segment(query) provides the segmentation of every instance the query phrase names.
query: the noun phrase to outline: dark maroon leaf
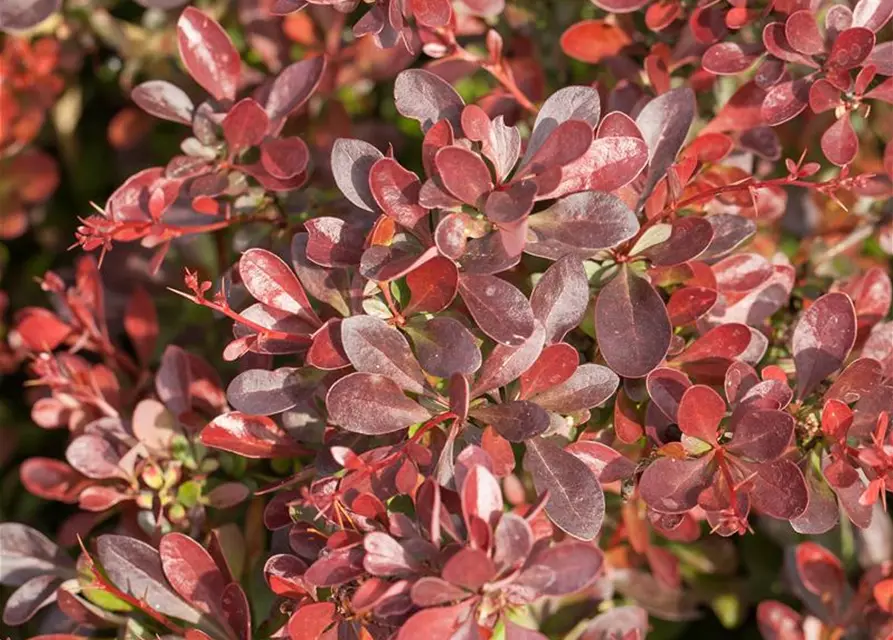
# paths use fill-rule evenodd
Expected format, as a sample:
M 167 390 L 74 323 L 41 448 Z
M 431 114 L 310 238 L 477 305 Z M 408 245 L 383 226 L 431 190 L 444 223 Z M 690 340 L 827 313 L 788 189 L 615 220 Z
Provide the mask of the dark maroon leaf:
M 518 289 L 504 280 L 490 275 L 479 275 L 463 274 L 459 279 L 459 292 L 469 311 L 480 329 L 496 342 L 510 346 L 517 346 L 522 344 L 534 333 L 535 321 L 529 302 Z
M 371 435 L 380 435 L 404 429 L 413 424 L 427 420 L 431 416 L 423 407 L 406 397 L 398 385 L 385 376 L 369 373 L 354 373 L 340 379 L 330 388 L 326 398 L 326 404 L 331 422 L 353 432 Z
M 534 364 L 543 349 L 544 339 L 544 332 L 541 325 L 537 322 L 532 336 L 519 346 L 509 346 L 502 344 L 497 344 L 484 362 L 472 388 L 472 396 L 478 396 L 484 393 L 503 386 L 514 380 Z
M 546 513 L 554 524 L 570 535 L 585 540 L 591 540 L 599 533 L 604 516 L 604 498 L 601 487 L 595 476 L 581 460 L 547 440 L 536 438 L 527 441 L 524 461 L 533 478 L 538 493 L 548 492 L 549 497 L 545 507 Z
M 5 604 L 2 620 L 6 626 L 13 627 L 23 625 L 35 615 L 39 609 L 50 604 L 56 600 L 56 590 L 58 586 L 58 577 L 53 575 L 39 575 L 26 581 L 10 595 Z
M 641 192 L 638 208 L 642 206 L 658 182 L 663 178 L 683 144 L 696 114 L 696 106 L 694 93 L 689 87 L 670 90 L 649 102 L 640 112 L 635 121 L 649 149 L 649 167 L 646 180 Z
M 415 358 L 405 337 L 396 329 L 383 320 L 372 316 L 354 316 L 341 321 L 341 334 L 343 349 L 356 371 L 384 375 L 404 389 L 416 393 L 421 393 L 425 386 L 425 376 Z
M 241 586 L 236 582 L 232 582 L 225 587 L 221 599 L 221 609 L 223 616 L 230 628 L 236 632 L 237 640 L 251 640 L 251 616 L 250 607 L 247 596 Z
M 205 426 L 200 435 L 202 443 L 209 447 L 219 449 L 250 458 L 284 458 L 299 455 L 305 451 L 290 436 L 269 417 L 248 415 L 235 411 L 221 414 Z
M 0 523 L 0 534 L 4 543 L 0 547 L 0 582 L 5 585 L 17 586 L 36 576 L 43 574 L 52 574 L 63 577 L 70 563 L 66 554 L 43 534 L 27 525 L 9 522 Z
M 753 221 L 742 216 L 721 213 L 712 215 L 706 218 L 713 228 L 713 237 L 707 248 L 701 255 L 702 260 L 722 257 L 741 245 L 756 233 L 756 226 Z
M 546 339 L 548 343 L 560 342 L 568 332 L 578 326 L 583 319 L 589 300 L 589 285 L 581 260 L 573 255 L 568 255 L 559 259 L 547 269 L 535 286 L 530 298 L 530 302 L 534 316 L 543 326 L 546 332 Z
M 613 247 L 634 236 L 639 227 L 636 216 L 623 201 L 611 194 L 590 191 L 569 195 L 559 200 L 547 209 L 529 216 L 529 232 L 531 237 L 524 250 L 533 255 L 556 260 L 569 253 L 584 259 L 594 256 L 599 250 Z
M 720 42 L 712 45 L 704 54 L 702 58 L 702 66 L 709 72 L 720 75 L 735 75 L 743 72 L 750 68 L 756 61 L 761 53 L 758 46 L 749 46 L 731 42 Z
M 321 80 L 325 69 L 325 56 L 315 56 L 293 63 L 280 72 L 273 82 L 265 105 L 271 121 L 276 121 L 286 117 L 301 106 L 313 93 Z
M 362 254 L 365 235 L 360 229 L 351 226 L 340 218 L 323 216 L 306 221 L 303 225 L 308 233 L 306 256 L 310 261 L 324 267 L 349 267 L 359 264 Z
M 474 418 L 494 427 L 499 434 L 511 442 L 523 442 L 545 432 L 550 425 L 550 419 L 548 414 L 539 404 L 521 400 L 474 409 L 470 412 Z
M 817 300 L 803 314 L 796 326 L 792 339 L 792 349 L 797 375 L 797 399 L 803 399 L 827 376 L 841 368 L 854 345 L 856 334 L 856 317 L 853 303 L 847 295 L 842 293 L 828 293 Z
M 370 144 L 360 140 L 342 138 L 335 141 L 332 150 L 331 161 L 332 171 L 336 184 L 342 193 L 351 203 L 360 208 L 371 212 L 376 211 L 378 206 L 370 185 L 370 174 L 372 166 L 384 157 L 379 150 Z
M 449 317 L 435 317 L 424 323 L 413 323 L 406 325 L 405 330 L 412 339 L 419 362 L 424 370 L 432 375 L 447 379 L 455 373 L 472 374 L 480 368 L 482 360 L 481 352 L 472 333 L 459 321 Z
M 523 176 L 540 174 L 551 168 L 564 166 L 573 162 L 585 154 L 592 144 L 593 132 L 593 125 L 585 121 L 579 120 L 569 120 L 558 125 L 549 135 L 532 155 L 526 156 L 516 175 L 516 179 Z
M 593 582 L 599 576 L 604 560 L 602 552 L 595 545 L 574 541 L 568 541 L 549 548 L 534 559 L 524 570 L 513 585 L 533 590 L 537 596 L 562 596 L 581 590 Z M 588 469 L 582 473 L 592 475 Z
M 596 300 L 595 311 L 596 336 L 601 351 L 611 369 L 624 377 L 641 378 L 657 367 L 666 355 L 669 348 L 672 330 L 664 303 L 653 287 L 646 281 L 624 266 L 617 275 L 600 292 Z
M 654 460 L 645 470 L 640 479 L 638 487 L 642 498 L 648 506 L 662 513 L 684 513 L 697 505 L 699 493 L 709 485 L 713 475 L 712 455 L 709 455 L 694 459 L 679 459 L 664 457 Z
M 465 103 L 452 86 L 438 76 L 422 69 L 408 69 L 400 73 L 397 77 L 394 90 L 396 108 L 401 115 L 421 122 L 423 131 L 429 130 L 433 125 L 442 120 L 449 120 L 455 130 L 461 130 L 460 115 Z
M 506 225 L 518 222 L 524 218 L 531 212 L 537 192 L 537 186 L 533 180 L 523 180 L 519 182 L 513 182 L 504 190 L 490 192 L 483 207 L 483 211 L 489 220 L 500 225 Z
M 139 84 L 131 93 L 131 97 L 138 106 L 148 113 L 156 117 L 184 124 L 191 125 L 194 109 L 193 102 L 183 90 L 167 81 L 155 80 Z
M 781 459 L 770 463 L 761 465 L 755 469 L 758 475 L 749 494 L 754 508 L 768 516 L 784 520 L 790 520 L 798 516 L 805 511 L 808 503 L 808 492 L 802 472 L 794 463 L 786 459 Z
M 544 103 L 538 113 L 524 156 L 519 167 L 524 167 L 551 135 L 562 123 L 573 120 L 583 121 L 593 128 L 597 125 L 600 114 L 600 99 L 597 91 L 593 87 L 579 86 L 570 86 L 561 89 L 552 94 Z
M 653 266 L 672 266 L 684 263 L 697 257 L 706 250 L 713 238 L 713 227 L 705 218 L 687 217 L 678 219 L 673 221 L 671 235 L 666 241 L 648 248 L 641 253 L 650 260 Z
M 792 416 L 784 411 L 768 410 L 748 411 L 742 418 L 733 421 L 734 434 L 731 442 L 726 447 L 727 451 L 735 455 L 744 457 L 757 462 L 769 462 L 778 459 L 791 442 L 794 431 L 794 420 Z
M 192 77 L 217 100 L 234 100 L 238 87 L 241 68 L 241 60 L 230 38 L 220 25 L 207 15 L 192 7 L 187 7 L 180 16 L 177 24 L 179 52 L 184 64 Z

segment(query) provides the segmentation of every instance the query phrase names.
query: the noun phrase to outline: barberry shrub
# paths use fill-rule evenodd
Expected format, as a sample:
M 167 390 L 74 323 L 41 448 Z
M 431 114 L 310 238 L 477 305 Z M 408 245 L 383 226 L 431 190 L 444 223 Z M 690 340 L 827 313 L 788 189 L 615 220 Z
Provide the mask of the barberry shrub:
M 742 3 L 629 0 L 219 0 L 5 0 L 0 6 L 0 202 L 2 347 L 0 553 L 4 633 L 12 638 L 482 640 L 632 640 L 653 637 L 893 638 L 893 529 L 886 498 L 893 485 L 893 262 L 893 0 Z

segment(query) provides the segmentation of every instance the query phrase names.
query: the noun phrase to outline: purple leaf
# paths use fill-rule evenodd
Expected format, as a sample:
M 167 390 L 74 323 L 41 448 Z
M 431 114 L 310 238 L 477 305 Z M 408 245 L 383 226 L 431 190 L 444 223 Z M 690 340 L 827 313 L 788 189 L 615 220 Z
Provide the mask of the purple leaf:
M 324 267 L 347 267 L 356 266 L 360 262 L 366 235 L 361 229 L 351 226 L 342 219 L 333 217 L 324 216 L 305 221 L 304 226 L 308 234 L 306 257 L 313 262 Z
M 634 236 L 639 227 L 636 216 L 623 201 L 611 194 L 590 191 L 569 195 L 559 200 L 547 209 L 529 217 L 529 232 L 532 238 L 526 245 L 525 251 L 533 255 L 555 260 L 570 253 L 584 259 L 591 257 L 603 249 L 614 247 Z
M 442 378 L 450 378 L 454 373 L 471 374 L 480 368 L 482 360 L 481 352 L 473 335 L 462 323 L 453 318 L 444 316 L 433 318 L 424 323 L 411 323 L 406 325 L 405 330 L 411 337 L 421 367 L 430 374 Z
M 155 611 L 196 625 L 201 618 L 200 612 L 188 605 L 169 588 L 163 571 L 159 552 L 144 542 L 126 536 L 108 534 L 99 536 L 96 540 L 96 555 L 105 573 L 113 584 L 127 594 L 150 603 Z
M 537 596 L 563 596 L 579 591 L 594 582 L 601 570 L 604 558 L 602 553 L 595 545 L 574 541 L 567 541 L 549 548 L 537 556 L 524 570 L 516 580 L 516 585 L 534 591 Z M 592 475 L 587 469 L 582 473 Z
M 810 81 L 805 78 L 780 83 L 774 86 L 769 90 L 764 99 L 761 108 L 761 114 L 766 123 L 771 126 L 777 126 L 792 119 L 798 115 L 808 106 L 809 98 Z
M 409 69 L 401 72 L 397 77 L 394 90 L 395 104 L 398 112 L 403 116 L 417 120 L 421 123 L 423 131 L 426 131 L 441 120 L 450 120 L 454 130 L 461 130 L 460 115 L 465 103 L 450 84 L 438 76 L 422 69 Z
M 118 465 L 120 457 L 114 447 L 106 438 L 92 434 L 86 434 L 77 437 L 69 445 L 65 453 L 65 458 L 73 468 L 89 478 L 98 479 L 106 479 L 124 476 L 124 472 Z
M 568 332 L 578 326 L 583 319 L 589 300 L 589 285 L 581 260 L 574 255 L 565 255 L 547 269 L 535 286 L 530 298 L 530 303 L 534 316 L 544 327 L 546 334 L 546 340 L 549 344 L 560 342 Z
M 325 59 L 322 55 L 299 61 L 290 65 L 281 71 L 274 80 L 266 102 L 266 108 L 271 121 L 275 122 L 286 117 L 297 109 L 312 95 L 322 78 L 325 68 Z
M 29 620 L 42 608 L 56 601 L 56 594 L 59 578 L 53 575 L 46 574 L 33 577 L 25 582 L 11 594 L 5 604 L 2 620 L 9 627 L 16 627 L 24 624 Z
M 319 377 L 312 368 L 301 369 L 290 367 L 283 367 L 274 370 L 252 369 L 244 371 L 234 378 L 227 388 L 227 399 L 234 409 L 248 414 L 268 416 L 284 412 L 311 398 L 319 382 Z
M 10 586 L 17 586 L 36 576 L 43 574 L 51 574 L 63 576 L 69 561 L 67 555 L 53 542 L 40 532 L 24 524 L 5 522 L 0 524 L 0 535 L 3 541 L 0 552 L 0 583 Z
M 370 172 L 375 163 L 384 157 L 380 151 L 370 144 L 360 140 L 339 138 L 333 143 L 331 158 L 332 172 L 337 186 L 344 196 L 354 205 L 367 211 L 373 212 L 377 210 L 378 206 L 370 185 Z
M 856 334 L 856 317 L 853 303 L 846 294 L 834 292 L 824 295 L 814 302 L 802 315 L 794 330 L 792 341 L 792 350 L 797 376 L 797 399 L 802 400 L 823 380 L 832 373 L 840 369 L 854 345 Z
M 786 459 L 780 459 L 770 463 L 760 465 L 754 469 L 758 475 L 754 481 L 754 485 L 749 494 L 754 508 L 768 516 L 784 520 L 792 520 L 804 512 L 808 504 L 808 492 L 803 474 L 794 463 Z
M 664 303 L 653 287 L 646 281 L 624 266 L 617 275 L 600 292 L 596 300 L 595 313 L 596 335 L 599 347 L 608 365 L 622 377 L 641 378 L 658 366 L 668 352 L 672 330 Z
M 596 537 L 602 525 L 605 507 L 602 490 L 595 476 L 581 460 L 547 440 L 536 438 L 527 441 L 524 462 L 533 477 L 535 486 L 539 493 L 548 492 L 548 500 L 544 510 L 554 524 L 571 536 L 584 540 L 590 540 Z
M 506 225 L 518 222 L 527 216 L 532 210 L 537 191 L 537 184 L 531 180 L 523 180 L 519 182 L 513 182 L 505 189 L 490 192 L 483 207 L 483 211 L 489 220 L 499 225 Z
M 672 223 L 671 236 L 665 241 L 646 249 L 642 254 L 650 260 L 652 265 L 665 267 L 678 265 L 696 258 L 706 250 L 713 238 L 713 228 L 706 218 L 690 217 L 676 219 Z
M 443 578 L 449 582 L 471 591 L 478 591 L 484 585 L 496 576 L 496 570 L 492 561 L 488 556 L 486 552 L 480 549 L 465 548 L 460 550 L 449 558 L 445 564 L 442 573 Z
M 519 169 L 525 167 L 558 126 L 565 122 L 572 120 L 584 121 L 594 129 L 598 122 L 600 115 L 600 99 L 597 91 L 593 87 L 579 86 L 570 86 L 561 89 L 552 94 L 543 104 L 537 115 L 524 157 L 519 165 Z
M 666 457 L 658 458 L 648 465 L 641 477 L 638 486 L 640 495 L 647 505 L 660 513 L 685 513 L 697 505 L 699 493 L 709 485 L 713 475 L 712 456 L 708 455 L 695 459 L 678 459 Z
M 364 536 L 363 545 L 366 552 L 363 561 L 364 568 L 373 575 L 393 577 L 410 576 L 418 572 L 419 568 L 418 564 L 399 542 L 387 534 L 379 531 L 374 531 Z
M 134 88 L 131 93 L 131 97 L 141 109 L 156 117 L 184 124 L 191 125 L 194 109 L 193 102 L 183 90 L 167 81 L 157 80 L 143 83 Z
M 827 58 L 826 65 L 829 69 L 842 70 L 848 70 L 860 66 L 871 53 L 874 48 L 876 40 L 874 32 L 864 27 L 853 27 L 840 33 L 834 42 Z
M 287 180 L 305 172 L 309 161 L 309 151 L 305 142 L 296 136 L 286 138 L 269 138 L 263 141 L 260 148 L 261 155 L 260 157 L 263 168 L 274 177 L 281 180 Z
M 330 421 L 352 432 L 370 435 L 380 435 L 404 429 L 413 424 L 427 420 L 430 416 L 427 410 L 405 396 L 398 385 L 384 376 L 370 373 L 354 373 L 340 379 L 329 389 L 326 400 Z
M 779 458 L 791 443 L 794 431 L 794 418 L 784 411 L 770 410 L 749 411 L 739 418 L 733 421 L 733 439 L 725 448 L 729 453 L 758 462 L 770 462 Z
M 703 385 L 697 385 L 687 388 L 679 403 L 678 414 L 678 423 L 681 430 L 685 435 L 696 438 L 715 446 L 717 445 L 717 433 L 720 423 L 726 412 L 726 404 L 722 397 L 710 387 Z
M 476 419 L 494 428 L 501 436 L 512 442 L 523 442 L 545 432 L 550 427 L 550 418 L 548 414 L 540 405 L 533 402 L 520 400 L 473 409 L 470 414 Z
M 680 88 L 670 90 L 649 102 L 640 112 L 635 120 L 649 149 L 649 167 L 646 180 L 642 189 L 637 209 L 641 208 L 651 192 L 673 163 L 684 142 L 696 114 L 696 105 L 694 92 L 688 88 Z
M 61 6 L 61 0 L 5 0 L 0 6 L 0 30 L 12 32 L 29 30 L 42 22 L 48 17 L 59 10 Z
M 533 335 L 520 345 L 516 346 L 509 346 L 502 344 L 497 344 L 484 362 L 476 379 L 471 392 L 475 397 L 503 386 L 514 380 L 534 364 L 542 351 L 544 342 L 544 332 L 540 324 L 536 323 Z
M 217 22 L 197 9 L 188 6 L 180 16 L 177 24 L 179 53 L 184 64 L 192 77 L 218 101 L 235 99 L 238 87 L 241 68 L 241 60 L 229 36 Z
M 341 321 L 341 335 L 344 351 L 351 363 L 358 372 L 372 373 L 386 376 L 403 389 L 420 394 L 425 388 L 425 376 L 414 356 L 406 339 L 399 330 L 387 324 L 384 320 L 371 316 L 354 316 Z
M 534 318 L 529 302 L 518 289 L 504 280 L 490 275 L 480 275 L 462 274 L 459 279 L 459 292 L 469 311 L 480 329 L 496 342 L 510 346 L 522 345 L 534 332 Z

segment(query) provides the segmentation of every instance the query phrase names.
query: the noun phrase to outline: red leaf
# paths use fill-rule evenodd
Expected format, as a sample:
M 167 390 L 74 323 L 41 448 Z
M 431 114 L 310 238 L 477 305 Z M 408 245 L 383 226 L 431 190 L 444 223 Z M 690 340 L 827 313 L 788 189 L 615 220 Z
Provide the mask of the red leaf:
M 642 498 L 651 508 L 663 513 L 684 513 L 697 505 L 698 497 L 702 490 L 708 486 L 713 476 L 712 456 L 708 455 L 700 458 L 683 460 L 665 457 L 658 458 L 646 468 L 639 481 L 639 491 Z
M 299 445 L 269 417 L 248 415 L 235 411 L 222 414 L 210 422 L 200 433 L 200 438 L 203 444 L 209 447 L 219 449 L 250 458 L 286 458 L 303 454 L 305 450 Z
M 558 343 L 546 347 L 531 367 L 523 373 L 520 379 L 520 397 L 523 399 L 547 390 L 568 380 L 578 367 L 579 357 L 576 349 L 565 343 Z
M 811 82 L 806 79 L 799 79 L 780 83 L 771 88 L 762 102 L 761 114 L 768 125 L 777 126 L 792 119 L 798 115 L 807 107 L 809 99 L 809 90 Z
M 230 153 L 237 153 L 246 149 L 260 144 L 267 132 L 269 122 L 266 112 L 253 98 L 244 98 L 231 108 L 222 122 L 222 128 Z
M 450 194 L 467 204 L 477 208 L 482 204 L 481 199 L 494 188 L 489 169 L 482 159 L 475 153 L 463 147 L 451 146 L 440 149 L 435 156 L 435 163 L 439 177 Z
M 446 258 L 439 256 L 426 262 L 406 275 L 406 282 L 411 294 L 410 301 L 403 313 L 407 315 L 415 313 L 435 313 L 448 307 L 455 297 L 458 289 L 458 271 L 454 262 Z
M 162 537 L 159 546 L 159 551 L 164 572 L 167 579 L 176 592 L 192 605 L 208 614 L 220 615 L 221 600 L 225 585 L 224 577 L 208 552 L 196 541 L 180 533 L 171 533 Z
M 804 542 L 797 546 L 795 557 L 798 573 L 806 588 L 811 592 L 824 598 L 837 599 L 846 585 L 846 577 L 840 560 L 824 547 L 812 542 Z
M 785 23 L 785 37 L 792 47 L 801 54 L 812 55 L 823 53 L 825 49 L 824 40 L 818 26 L 815 15 L 809 9 L 803 9 L 790 14 Z
M 452 9 L 448 0 L 411 0 L 410 6 L 414 17 L 418 23 L 429 28 L 435 29 L 439 27 L 444 27 L 449 24 L 452 14 Z
M 282 180 L 288 180 L 306 171 L 309 159 L 309 151 L 304 141 L 297 137 L 290 137 L 286 138 L 269 138 L 263 141 L 260 150 L 261 164 L 266 171 L 275 178 Z
M 859 142 L 855 132 L 850 121 L 849 114 L 844 114 L 830 127 L 824 133 L 821 138 L 821 148 L 826 157 L 835 165 L 844 166 L 852 162 L 858 152 Z
M 720 42 L 712 45 L 704 54 L 702 58 L 702 65 L 707 71 L 719 75 L 734 75 L 744 72 L 752 66 L 760 56 L 761 50 L 756 46 L 749 46 L 731 42 Z
M 550 418 L 548 413 L 538 404 L 531 402 L 520 400 L 474 409 L 470 412 L 474 418 L 492 427 L 503 437 L 512 442 L 522 442 L 545 432 L 550 427 Z
M 565 54 L 577 60 L 592 64 L 600 62 L 603 58 L 615 56 L 625 47 L 631 44 L 631 40 L 625 31 L 616 26 L 600 20 L 584 20 L 573 25 L 564 32 L 560 41 L 561 47 Z
M 47 500 L 55 500 L 68 503 L 76 503 L 79 496 L 92 482 L 79 473 L 66 463 L 55 459 L 39 457 L 31 457 L 23 462 L 19 470 L 20 477 L 22 484 L 28 492 Z
M 848 70 L 860 66 L 873 51 L 876 39 L 873 31 L 863 27 L 855 27 L 842 31 L 834 41 L 825 65 L 830 69 Z
M 293 63 L 280 72 L 274 80 L 268 96 L 265 107 L 270 119 L 274 123 L 274 131 L 278 132 L 284 122 L 284 118 L 296 110 L 312 95 L 322 78 L 326 64 L 324 56 L 315 56 Z
M 14 331 L 28 350 L 39 352 L 55 350 L 71 333 L 71 328 L 54 314 L 48 310 L 35 307 L 27 307 L 16 314 Z
M 191 76 L 217 100 L 234 100 L 237 92 L 241 67 L 240 57 L 228 35 L 218 23 L 197 9 L 188 6 L 181 15 L 177 23 L 178 41 L 180 56 Z
M 733 437 L 731 443 L 726 446 L 727 451 L 733 455 L 745 457 L 756 462 L 770 462 L 779 458 L 791 443 L 794 431 L 794 420 L 792 416 L 784 411 L 768 410 L 762 411 L 749 411 L 742 416 L 733 418 Z
M 372 165 L 369 174 L 370 190 L 378 205 L 384 213 L 406 228 L 411 230 L 415 228 L 418 222 L 427 215 L 427 210 L 418 204 L 421 183 L 415 174 L 405 169 L 396 161 L 392 158 L 381 158 Z
M 711 388 L 703 385 L 696 385 L 687 389 L 683 395 L 679 405 L 678 416 L 679 426 L 683 433 L 717 446 L 717 434 L 720 422 L 726 413 L 726 404 L 722 397 Z
M 254 248 L 245 252 L 239 262 L 239 272 L 243 282 L 251 295 L 260 302 L 276 309 L 300 316 L 304 319 L 315 324 L 319 323 L 303 288 L 294 273 L 282 259 L 267 250 Z

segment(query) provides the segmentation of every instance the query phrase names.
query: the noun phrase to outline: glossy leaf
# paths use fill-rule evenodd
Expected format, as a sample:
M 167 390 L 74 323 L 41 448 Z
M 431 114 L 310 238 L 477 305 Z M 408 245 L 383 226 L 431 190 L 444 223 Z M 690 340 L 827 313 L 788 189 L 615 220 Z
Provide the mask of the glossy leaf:
M 826 157 L 835 165 L 842 166 L 850 164 L 857 155 L 859 144 L 857 136 L 853 128 L 848 114 L 845 114 L 823 133 L 820 141 L 822 150 Z
M 394 90 L 395 104 L 398 111 L 403 116 L 417 120 L 421 123 L 423 131 L 429 130 L 433 125 L 442 120 L 449 120 L 457 131 L 460 127 L 459 119 L 464 102 L 452 86 L 438 76 L 422 69 L 408 69 L 400 73 L 397 77 Z
M 241 59 L 228 35 L 219 24 L 202 12 L 192 7 L 187 7 L 180 16 L 177 24 L 179 53 L 184 64 L 194 79 L 217 100 L 234 100 L 238 87 L 241 68 Z
M 575 372 L 565 381 L 538 394 L 534 397 L 534 401 L 539 405 L 548 410 L 564 414 L 570 414 L 599 406 L 611 397 L 619 386 L 619 379 L 615 373 L 606 367 L 591 363 L 585 363 L 576 368 Z
M 414 323 L 405 327 L 414 344 L 419 363 L 424 370 L 432 375 L 443 378 L 450 378 L 454 373 L 471 374 L 480 368 L 482 360 L 481 352 L 472 333 L 459 321 L 449 317 L 434 317 L 423 324 Z
M 312 322 L 317 320 L 304 290 L 294 273 L 283 260 L 271 252 L 261 249 L 248 249 L 239 261 L 239 272 L 243 282 L 251 295 L 260 302 L 269 306 L 301 317 Z
M 523 442 L 545 432 L 550 427 L 550 419 L 548 413 L 537 403 L 522 400 L 504 403 L 472 410 L 472 416 L 487 425 L 491 426 L 503 437 L 512 442 Z
M 221 600 L 226 583 L 223 575 L 208 552 L 196 541 L 180 533 L 171 533 L 163 536 L 159 544 L 159 552 L 164 573 L 170 584 L 179 595 L 192 605 L 207 614 L 219 613 Z
M 792 339 L 792 349 L 797 375 L 797 397 L 802 400 L 826 377 L 841 368 L 854 345 L 856 333 L 856 319 L 854 306 L 849 297 L 841 293 L 828 293 L 817 300 L 803 314 L 795 327 Z
M 296 442 L 269 417 L 249 415 L 235 411 L 220 415 L 205 426 L 200 435 L 202 443 L 209 447 L 219 449 L 250 458 L 284 458 L 299 455 L 305 451 Z
M 312 371 L 290 367 L 284 367 L 275 370 L 253 369 L 244 371 L 233 379 L 227 389 L 227 398 L 234 409 L 247 414 L 260 415 L 274 415 L 288 410 L 312 397 L 319 379 Z
M 140 108 L 153 116 L 187 125 L 191 124 L 195 107 L 192 101 L 182 89 L 166 81 L 160 80 L 152 80 L 141 84 L 134 88 L 130 96 Z
M 568 332 L 578 326 L 583 319 L 589 300 L 589 285 L 582 263 L 576 256 L 568 255 L 559 259 L 547 269 L 535 286 L 530 298 L 530 302 L 534 317 L 544 326 L 547 342 L 552 343 L 560 342 Z
M 384 157 L 379 150 L 370 144 L 360 140 L 350 139 L 338 139 L 333 143 L 331 161 L 332 171 L 336 184 L 341 192 L 351 203 L 360 208 L 371 212 L 377 210 L 378 204 L 372 192 L 369 178 L 372 166 Z

